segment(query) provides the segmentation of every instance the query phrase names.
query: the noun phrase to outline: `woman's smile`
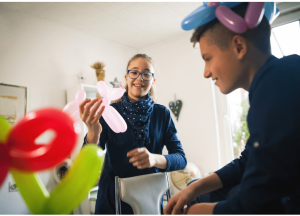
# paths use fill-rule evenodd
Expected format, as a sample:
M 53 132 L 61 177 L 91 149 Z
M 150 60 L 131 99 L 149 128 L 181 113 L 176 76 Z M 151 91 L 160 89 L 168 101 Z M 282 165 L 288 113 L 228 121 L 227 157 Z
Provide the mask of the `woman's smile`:
M 134 87 L 139 89 L 145 86 L 141 84 L 133 84 Z

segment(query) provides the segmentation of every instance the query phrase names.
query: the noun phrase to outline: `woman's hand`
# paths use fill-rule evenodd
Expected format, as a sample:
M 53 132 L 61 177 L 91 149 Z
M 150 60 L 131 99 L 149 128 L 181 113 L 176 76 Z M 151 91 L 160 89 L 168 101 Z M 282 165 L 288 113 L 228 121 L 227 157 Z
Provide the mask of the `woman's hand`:
M 165 157 L 162 155 L 150 153 L 145 147 L 141 147 L 143 148 L 137 148 L 132 150 L 127 153 L 127 157 L 131 157 L 130 158 L 129 162 L 133 164 L 133 166 L 137 167 L 138 169 L 142 169 L 146 168 L 155 167 L 162 169 L 166 169 L 168 163 Z
M 98 113 L 96 113 L 97 109 L 101 106 L 102 100 L 98 101 L 100 100 L 97 98 L 91 101 L 91 99 L 86 99 L 79 105 L 80 117 L 84 123 L 85 123 L 88 128 L 88 132 L 87 137 L 88 142 L 91 143 L 97 144 L 100 137 L 100 134 L 102 130 L 101 123 L 100 125 L 99 120 L 105 108 L 104 106 L 102 107 Z M 92 109 L 90 108 L 93 107 Z
M 137 148 L 132 150 L 127 153 L 127 157 L 131 157 L 130 158 L 129 162 L 133 164 L 133 166 L 137 167 L 139 169 L 149 168 L 155 166 L 156 164 L 156 162 L 154 154 L 151 153 L 144 147 L 140 148 Z

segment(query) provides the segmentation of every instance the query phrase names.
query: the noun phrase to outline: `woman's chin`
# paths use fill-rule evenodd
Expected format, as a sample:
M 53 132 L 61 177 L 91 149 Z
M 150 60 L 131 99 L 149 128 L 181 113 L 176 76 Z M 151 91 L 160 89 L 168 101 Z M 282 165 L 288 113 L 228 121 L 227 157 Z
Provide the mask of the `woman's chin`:
M 139 99 L 144 99 L 146 97 L 147 93 L 143 93 L 139 92 L 138 93 L 136 92 L 132 92 L 134 93 L 129 93 L 128 96 L 132 98 Z
M 147 93 L 146 94 L 142 94 L 136 95 L 136 97 L 141 98 L 141 99 L 146 97 Z

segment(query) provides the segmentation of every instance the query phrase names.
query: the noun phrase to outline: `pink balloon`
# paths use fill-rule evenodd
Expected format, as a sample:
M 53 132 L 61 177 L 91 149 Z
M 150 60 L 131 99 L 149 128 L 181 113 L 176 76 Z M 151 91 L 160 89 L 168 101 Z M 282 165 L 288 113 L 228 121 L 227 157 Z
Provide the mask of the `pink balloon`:
M 110 106 L 108 106 L 107 108 L 106 106 L 104 113 L 103 112 L 103 117 L 106 122 L 112 130 L 116 133 L 122 133 L 126 131 L 127 129 L 127 125 L 125 121 L 122 117 L 117 111 L 114 107 Z
M 207 6 L 215 6 L 215 7 L 219 6 L 219 2 L 209 2 L 208 1 Z
M 110 105 L 111 100 L 115 100 L 121 98 L 124 93 L 126 90 L 123 88 L 118 88 L 110 89 L 103 81 L 99 81 L 97 84 L 97 89 L 99 93 L 103 98 L 102 103 L 97 112 L 101 109 L 102 106 L 105 106 L 105 109 L 102 115 L 104 119 L 110 128 L 116 133 L 122 133 L 126 131 L 127 129 L 127 125 L 125 121 L 115 108 L 111 106 Z
M 78 104 L 79 104 L 86 99 L 86 92 L 83 90 L 78 90 L 78 92 L 76 94 L 75 99 Z
M 66 105 L 65 106 L 63 109 L 64 112 L 66 112 L 70 114 L 74 113 L 77 109 L 77 103 L 76 101 L 72 101 L 70 102 Z
M 106 97 L 108 92 L 109 92 L 109 87 L 104 83 L 106 82 L 100 81 L 97 83 L 97 89 L 99 93 L 102 97 Z
M 263 17 L 264 13 L 264 7 L 265 3 L 263 2 L 250 2 L 248 6 L 246 14 L 245 13 L 245 18 L 246 24 L 248 28 L 253 28 L 257 26 L 261 21 Z
M 69 114 L 73 119 L 76 122 L 80 119 L 79 106 L 81 102 L 85 100 L 86 96 L 86 92 L 83 90 L 78 90 L 75 97 L 75 101 L 72 101 L 67 104 L 63 109 L 63 111 Z
M 76 111 L 71 114 L 71 116 L 74 121 L 75 122 L 76 122 L 80 119 L 80 115 L 79 110 L 78 108 Z
M 223 25 L 234 32 L 238 33 L 242 33 L 246 31 L 247 30 L 247 26 L 245 20 L 241 17 L 235 13 L 230 9 L 227 7 L 223 5 L 219 5 L 221 6 L 218 6 L 215 12 L 216 14 L 216 16 Z

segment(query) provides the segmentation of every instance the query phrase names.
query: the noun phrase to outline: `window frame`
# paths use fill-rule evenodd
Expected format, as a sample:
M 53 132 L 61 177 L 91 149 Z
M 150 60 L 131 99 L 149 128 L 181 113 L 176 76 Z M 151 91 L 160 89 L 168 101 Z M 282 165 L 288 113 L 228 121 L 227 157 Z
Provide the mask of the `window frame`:
M 280 10 L 280 14 L 279 15 L 274 21 L 271 25 L 271 28 L 277 27 L 281 25 L 282 25 L 299 20 L 300 20 L 300 2 L 281 2 L 276 4 L 277 8 Z

